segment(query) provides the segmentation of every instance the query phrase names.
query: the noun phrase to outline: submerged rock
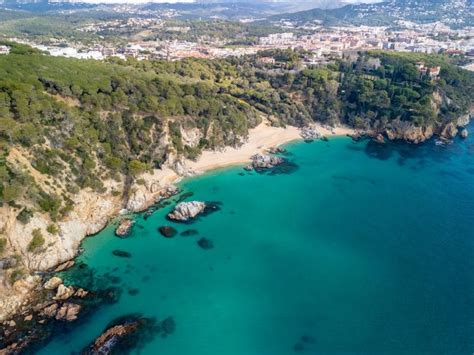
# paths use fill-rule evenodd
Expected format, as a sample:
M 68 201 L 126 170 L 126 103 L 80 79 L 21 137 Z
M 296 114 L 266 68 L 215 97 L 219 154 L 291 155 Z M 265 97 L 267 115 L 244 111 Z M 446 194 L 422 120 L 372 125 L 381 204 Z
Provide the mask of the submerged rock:
M 165 337 L 174 333 L 176 326 L 174 319 L 171 317 L 167 317 L 167 318 L 160 322 L 158 326 L 159 333 L 160 331 L 162 335 L 162 337 Z
M 117 250 L 113 250 L 112 253 L 115 256 L 120 257 L 129 258 L 131 257 L 131 253 L 129 253 L 129 252 L 116 249 Z
M 132 227 L 134 223 L 134 220 L 126 218 L 127 219 L 122 219 L 119 223 L 119 224 L 115 232 L 116 236 L 124 238 L 122 237 L 124 237 L 128 236 L 131 231 Z
M 172 220 L 181 221 L 187 221 L 194 218 L 198 215 L 204 212 L 206 208 L 206 203 L 199 201 L 191 201 L 189 202 L 181 202 L 177 204 L 172 212 L 168 214 L 168 218 Z
M 163 226 L 158 228 L 159 233 L 163 235 L 163 236 L 167 238 L 171 238 L 173 237 L 177 234 L 177 230 L 170 226 Z
M 197 230 L 193 229 L 190 229 L 186 230 L 180 233 L 180 235 L 184 237 L 193 236 L 199 234 L 199 232 Z
M 199 247 L 200 247 L 205 250 L 208 250 L 214 248 L 214 245 L 212 241 L 208 239 L 203 237 L 204 238 L 199 239 L 197 243 Z

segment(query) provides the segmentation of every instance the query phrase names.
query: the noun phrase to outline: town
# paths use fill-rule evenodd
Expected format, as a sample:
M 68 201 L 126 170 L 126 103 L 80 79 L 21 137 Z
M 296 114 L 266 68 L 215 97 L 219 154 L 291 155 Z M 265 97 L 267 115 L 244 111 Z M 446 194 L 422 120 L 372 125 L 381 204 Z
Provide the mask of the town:
M 474 41 L 473 28 L 453 29 L 439 22 L 428 24 L 418 24 L 407 21 L 400 21 L 398 28 L 365 26 L 325 27 L 316 24 L 311 26 L 298 26 L 290 21 L 280 21 L 275 28 L 281 31 L 259 37 L 257 43 L 246 45 L 230 45 L 230 39 L 225 40 L 204 36 L 195 41 L 176 39 L 158 39 L 142 38 L 141 34 L 150 31 L 164 31 L 180 33 L 187 33 L 190 29 L 186 25 L 167 24 L 166 19 L 173 16 L 172 11 L 157 19 L 137 17 L 91 24 L 78 29 L 85 32 L 100 33 L 105 30 L 110 32 L 130 31 L 140 29 L 139 35 L 127 39 L 126 43 L 108 43 L 107 39 L 90 44 L 57 38 L 50 38 L 44 43 L 25 38 L 9 38 L 9 40 L 27 44 L 56 56 L 101 60 L 115 56 L 121 58 L 132 57 L 138 60 L 153 59 L 179 60 L 185 58 L 218 58 L 247 55 L 270 49 L 300 49 L 308 52 L 306 64 L 310 65 L 325 64 L 328 59 L 340 57 L 347 52 L 365 50 L 384 50 L 433 54 L 440 53 L 466 56 L 466 67 L 473 69 L 474 55 Z M 0 50 L 0 54 L 7 52 L 6 48 Z

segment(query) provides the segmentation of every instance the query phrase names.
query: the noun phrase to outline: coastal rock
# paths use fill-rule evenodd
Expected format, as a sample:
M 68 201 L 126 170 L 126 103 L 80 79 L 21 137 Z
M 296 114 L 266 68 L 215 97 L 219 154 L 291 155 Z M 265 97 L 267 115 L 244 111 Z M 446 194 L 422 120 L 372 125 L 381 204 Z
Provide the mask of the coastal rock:
M 4 269 L 2 270 L 14 268 L 17 265 L 18 261 L 16 258 L 12 257 L 6 257 L 0 259 L 0 269 Z
M 306 141 L 310 141 L 318 139 L 322 136 L 321 135 L 315 128 L 311 127 L 304 127 L 301 129 L 300 136 Z
M 56 320 L 67 321 L 71 322 L 72 321 L 76 320 L 79 313 L 81 309 L 81 306 L 77 304 L 73 303 L 64 303 L 59 309 L 56 314 L 55 318 Z
M 60 278 L 55 276 L 51 278 L 43 285 L 44 289 L 50 290 L 54 290 L 58 288 L 63 282 L 64 281 Z
M 373 139 L 376 143 L 383 144 L 385 144 L 385 139 L 383 135 L 381 134 L 377 134 Z
M 115 235 L 122 238 L 127 236 L 130 234 L 132 227 L 134 224 L 134 220 L 127 218 L 126 219 L 122 219 L 119 223 L 119 224 L 116 230 L 115 231 Z
M 81 288 L 80 288 L 75 292 L 74 297 L 82 298 L 86 297 L 89 293 L 89 292 Z
M 282 164 L 284 163 L 284 159 L 280 157 L 271 155 L 266 155 L 258 153 L 251 157 L 252 163 L 252 167 L 255 169 L 269 169 Z
M 75 290 L 73 286 L 71 286 L 67 287 L 62 284 L 57 288 L 57 292 L 55 297 L 53 298 L 56 300 L 65 300 L 71 297 L 75 292 Z
M 34 288 L 38 285 L 41 280 L 42 279 L 38 276 L 29 276 L 25 278 L 15 281 L 12 287 L 15 292 L 16 295 L 29 295 Z
M 181 221 L 187 221 L 194 218 L 198 215 L 204 212 L 206 208 L 206 203 L 199 201 L 191 201 L 189 202 L 182 202 L 176 205 L 173 211 L 168 214 L 168 218 L 172 220 Z
M 55 268 L 54 272 L 60 272 L 68 269 L 75 265 L 75 261 L 73 260 L 69 260 L 59 265 Z
M 462 129 L 461 133 L 460 134 L 461 138 L 465 138 L 464 139 L 468 137 L 469 133 L 467 129 Z
M 270 154 L 283 154 L 287 152 L 286 149 L 279 147 L 272 147 L 267 150 L 267 152 Z
M 386 136 L 391 140 L 403 140 L 412 143 L 417 144 L 427 140 L 433 136 L 434 132 L 433 126 L 415 126 L 412 122 L 402 121 L 400 119 L 396 119 L 391 121 L 385 131 Z
M 445 126 L 442 130 L 440 134 L 440 137 L 444 139 L 448 139 L 448 140 L 452 139 L 457 135 L 458 131 L 455 124 L 451 122 L 446 125 Z
M 158 230 L 163 236 L 167 238 L 171 238 L 175 236 L 177 234 L 177 230 L 172 227 L 168 226 L 161 226 L 163 227 L 159 227 Z
M 48 318 L 52 318 L 55 317 L 59 306 L 58 305 L 57 303 L 53 303 L 43 308 L 43 310 L 39 314 Z
M 459 128 L 461 128 L 467 126 L 470 122 L 470 114 L 466 114 L 459 117 L 456 122 L 456 126 Z
M 127 321 L 122 324 L 115 325 L 109 328 L 101 335 L 95 340 L 93 344 L 83 351 L 83 354 L 110 354 L 114 352 L 116 347 L 120 345 L 120 343 L 130 336 L 138 331 L 142 323 L 140 319 Z

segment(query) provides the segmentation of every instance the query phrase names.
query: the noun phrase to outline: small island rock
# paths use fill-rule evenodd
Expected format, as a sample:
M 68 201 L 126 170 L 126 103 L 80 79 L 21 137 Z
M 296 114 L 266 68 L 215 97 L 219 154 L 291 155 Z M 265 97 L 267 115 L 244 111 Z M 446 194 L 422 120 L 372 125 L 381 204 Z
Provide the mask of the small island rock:
M 126 218 L 127 219 L 122 219 L 119 223 L 119 224 L 115 232 L 116 236 L 121 237 L 125 237 L 129 234 L 134 223 L 134 220 Z
M 163 235 L 163 236 L 167 238 L 171 238 L 175 236 L 177 234 L 177 230 L 172 227 L 168 226 L 163 226 L 158 228 L 159 233 Z
M 468 137 L 469 133 L 467 129 L 463 129 L 460 134 L 461 138 L 465 138 L 464 139 Z
M 168 218 L 172 220 L 181 221 L 187 221 L 194 218 L 198 215 L 204 212 L 206 208 L 206 203 L 199 201 L 191 201 L 189 202 L 181 202 L 177 204 L 172 212 L 168 214 Z
M 251 157 L 252 162 L 251 166 L 255 169 L 269 169 L 282 164 L 284 163 L 284 159 L 278 156 L 268 155 L 266 155 L 258 153 Z

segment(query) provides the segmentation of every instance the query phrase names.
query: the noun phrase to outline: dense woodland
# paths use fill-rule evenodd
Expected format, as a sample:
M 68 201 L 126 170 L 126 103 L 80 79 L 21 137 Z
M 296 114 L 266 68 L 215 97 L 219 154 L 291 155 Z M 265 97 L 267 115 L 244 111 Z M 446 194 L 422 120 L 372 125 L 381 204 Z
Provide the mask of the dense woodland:
M 18 207 L 18 220 L 26 222 L 34 211 L 48 212 L 54 220 L 62 218 L 72 207 L 71 197 L 81 189 L 88 187 L 101 192 L 105 178 L 136 177 L 146 170 L 160 167 L 171 153 L 194 159 L 205 149 L 213 149 L 226 145 L 238 145 L 247 134 L 265 116 L 275 125 L 304 125 L 316 120 L 330 124 L 343 123 L 366 129 L 383 127 L 396 118 L 419 125 L 437 125 L 455 119 L 469 109 L 472 104 L 474 85 L 473 74 L 450 65 L 445 57 L 374 52 L 352 56 L 325 66 L 302 69 L 303 52 L 285 51 L 271 51 L 255 57 L 230 58 L 220 60 L 144 61 L 111 59 L 108 63 L 52 57 L 25 46 L 10 43 L 13 52 L 0 58 L 0 203 Z M 26 154 L 35 169 L 51 178 L 40 187 L 25 169 L 7 162 L 6 156 L 18 149 Z M 419 72 L 415 65 L 417 61 L 442 67 L 439 79 L 433 80 Z M 196 129 L 202 134 L 197 144 L 187 144 L 182 133 Z M 260 61 L 260 56 L 274 56 L 276 64 L 265 64 Z M 450 99 L 435 102 L 434 94 Z

